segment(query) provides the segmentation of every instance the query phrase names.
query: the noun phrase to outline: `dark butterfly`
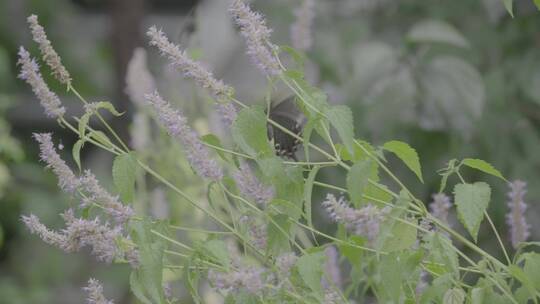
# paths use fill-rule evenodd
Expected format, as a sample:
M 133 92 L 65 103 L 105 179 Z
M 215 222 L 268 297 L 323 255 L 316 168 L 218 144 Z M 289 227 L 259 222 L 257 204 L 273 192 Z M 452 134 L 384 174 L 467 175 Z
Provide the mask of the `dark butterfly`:
M 269 118 L 300 137 L 305 123 L 305 117 L 295 104 L 294 97 L 290 97 L 271 107 L 269 116 Z M 295 153 L 298 149 L 300 142 L 298 139 L 278 128 L 268 123 L 267 128 L 268 139 L 273 141 L 277 155 L 279 156 L 291 158 L 297 161 Z

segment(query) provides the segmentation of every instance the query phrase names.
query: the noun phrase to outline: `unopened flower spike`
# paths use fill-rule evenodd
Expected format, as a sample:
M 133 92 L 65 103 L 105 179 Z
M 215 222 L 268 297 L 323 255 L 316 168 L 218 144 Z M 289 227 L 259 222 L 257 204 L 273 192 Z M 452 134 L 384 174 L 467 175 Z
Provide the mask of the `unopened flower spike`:
M 39 46 L 40 51 L 43 59 L 46 63 L 52 70 L 52 75 L 59 81 L 63 84 L 70 86 L 71 84 L 71 78 L 69 73 L 66 68 L 62 65 L 61 58 L 53 48 L 51 43 L 48 39 L 44 29 L 39 23 L 37 15 L 32 15 L 27 18 L 32 34 L 33 39 Z
M 200 86 L 208 90 L 219 100 L 226 101 L 234 94 L 233 88 L 225 84 L 220 80 L 216 79 L 210 71 L 204 67 L 200 63 L 189 58 L 185 51 L 181 50 L 179 46 L 172 43 L 169 40 L 161 30 L 158 30 L 154 25 L 147 31 L 147 35 L 150 39 L 150 45 L 155 46 L 159 49 L 162 55 L 167 57 L 172 65 L 182 71 L 185 77 L 193 80 Z
M 525 212 L 527 208 L 524 198 L 526 191 L 527 183 L 521 180 L 517 180 L 509 183 L 510 190 L 507 195 L 509 200 L 507 204 L 509 208 L 509 212 L 506 216 L 507 223 L 510 228 L 511 242 L 513 247 L 517 248 L 520 243 L 526 241 L 530 234 L 530 227 L 527 223 L 525 217 Z
M 39 143 L 41 160 L 46 163 L 48 168 L 51 168 L 57 177 L 60 188 L 67 193 L 74 193 L 80 185 L 80 181 L 65 162 L 61 158 L 55 149 L 52 140 L 52 135 L 49 133 L 41 133 L 43 134 L 34 133 L 33 136 L 35 140 Z
M 26 81 L 31 87 L 34 93 L 40 102 L 45 111 L 45 114 L 49 117 L 59 119 L 64 115 L 66 111 L 57 95 L 51 91 L 43 79 L 39 70 L 39 66 L 36 62 L 30 55 L 28 51 L 21 46 L 18 53 L 19 58 L 18 63 L 21 67 L 19 78 Z
M 281 73 L 279 63 L 273 53 L 278 47 L 270 42 L 270 38 L 272 30 L 267 27 L 264 17 L 259 13 L 252 11 L 250 7 L 241 0 L 234 0 L 229 9 L 235 23 L 239 26 L 241 34 L 246 42 L 247 54 L 255 65 L 267 76 L 275 76 Z
M 209 152 L 200 140 L 197 133 L 188 125 L 186 117 L 178 110 L 175 109 L 156 92 L 152 94 L 147 94 L 146 99 L 157 113 L 160 122 L 167 131 L 170 136 L 180 141 L 187 156 L 188 160 L 195 171 L 201 177 L 216 181 L 223 179 L 223 172 L 221 168 L 215 160 L 211 158 Z

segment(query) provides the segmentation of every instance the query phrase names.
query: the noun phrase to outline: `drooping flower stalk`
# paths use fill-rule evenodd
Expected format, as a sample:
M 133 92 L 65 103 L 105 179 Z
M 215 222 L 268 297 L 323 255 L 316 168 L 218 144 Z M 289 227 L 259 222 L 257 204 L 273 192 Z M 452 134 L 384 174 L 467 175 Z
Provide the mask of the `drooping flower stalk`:
M 252 11 L 250 7 L 241 0 L 234 0 L 229 9 L 235 23 L 239 26 L 241 34 L 245 39 L 248 55 L 256 66 L 267 76 L 275 76 L 281 73 L 278 61 L 273 55 L 273 51 L 277 49 L 277 46 L 271 43 L 270 38 L 272 30 L 267 27 L 265 19 L 260 13 Z
M 67 240 L 65 235 L 49 229 L 43 224 L 42 224 L 37 216 L 31 214 L 28 216 L 23 216 L 20 218 L 30 232 L 39 236 L 45 243 L 61 248 L 67 248 Z
M 191 165 L 197 174 L 202 177 L 217 181 L 223 179 L 223 173 L 221 168 L 215 160 L 210 158 L 209 152 L 201 142 L 196 132 L 188 125 L 186 117 L 178 110 L 173 109 L 169 103 L 162 99 L 158 92 L 153 92 L 155 93 L 146 95 L 146 99 L 153 107 L 157 113 L 160 121 L 163 126 L 168 132 L 169 135 L 180 141 Z
M 265 206 L 273 199 L 275 191 L 273 187 L 262 184 L 254 174 L 249 166 L 245 161 L 240 164 L 240 170 L 234 173 L 233 176 L 235 180 L 241 194 L 245 197 L 254 201 L 261 206 Z
M 310 49 L 312 45 L 313 41 L 312 34 L 313 36 L 312 29 L 313 23 L 315 16 L 315 4 L 314 0 L 304 0 L 301 6 L 297 8 L 294 12 L 296 18 L 295 22 L 291 26 L 290 31 L 291 41 L 294 48 L 299 50 L 306 51 Z
M 326 209 L 332 219 L 337 222 L 344 224 L 348 230 L 358 235 L 366 237 L 369 243 L 372 244 L 376 239 L 379 233 L 380 225 L 386 215 L 391 210 L 387 207 L 380 209 L 370 204 L 360 209 L 354 209 L 348 206 L 348 204 L 342 196 L 337 200 L 333 194 L 328 194 L 326 199 L 322 204 Z
M 74 193 L 80 185 L 80 181 L 58 154 L 55 149 L 52 141 L 52 137 L 51 133 L 34 133 L 33 136 L 35 140 L 39 143 L 40 149 L 40 159 L 47 164 L 47 168 L 51 168 L 57 177 L 60 188 L 67 193 Z
M 162 55 L 167 57 L 172 65 L 182 71 L 185 77 L 193 80 L 200 86 L 207 89 L 219 100 L 228 100 L 234 93 L 233 88 L 225 84 L 220 80 L 216 79 L 211 72 L 204 67 L 200 63 L 193 60 L 177 45 L 171 43 L 162 31 L 157 29 L 154 25 L 146 32 L 150 39 L 150 45 L 155 46 L 159 49 Z
M 21 67 L 19 78 L 26 81 L 31 87 L 35 95 L 36 95 L 45 111 L 46 115 L 51 118 L 60 118 L 64 115 L 66 111 L 57 95 L 51 91 L 43 79 L 39 71 L 39 67 L 37 63 L 23 47 L 20 47 L 18 54 L 19 58 L 18 63 Z
M 54 49 L 51 43 L 48 39 L 43 27 L 39 24 L 37 15 L 32 15 L 27 18 L 27 22 L 29 23 L 33 38 L 33 39 L 39 46 L 40 51 L 43 59 L 46 63 L 52 70 L 52 75 L 59 81 L 63 84 L 69 86 L 72 80 L 69 73 L 62 63 L 60 57 Z
M 527 191 L 526 189 L 527 183 L 521 180 L 517 180 L 509 183 L 510 191 L 507 193 L 509 200 L 507 204 L 509 208 L 509 212 L 506 216 L 507 222 L 510 228 L 511 240 L 512 245 L 515 249 L 522 242 L 526 241 L 530 234 L 529 230 L 530 228 L 525 219 L 525 213 L 527 206 L 524 201 L 524 197 Z
M 118 240 L 123 238 L 120 226 L 110 227 L 107 223 L 103 223 L 97 218 L 90 220 L 76 217 L 71 209 L 66 211 L 62 214 L 66 227 L 60 231 L 54 231 L 49 229 L 39 221 L 40 220 L 34 215 L 20 217 L 32 234 L 36 234 L 46 243 L 57 247 L 67 252 L 75 252 L 86 246 L 92 247 L 92 253 L 98 260 L 110 263 L 117 258 L 129 261 L 131 265 L 135 267 L 138 262 L 138 254 L 136 249 L 131 247 L 124 250 L 119 248 L 117 244 Z
M 103 294 L 103 288 L 99 281 L 95 280 L 97 279 L 90 278 L 87 286 L 82 289 L 86 292 L 87 292 L 88 296 L 86 302 L 89 304 L 114 304 L 114 302 L 106 299 Z

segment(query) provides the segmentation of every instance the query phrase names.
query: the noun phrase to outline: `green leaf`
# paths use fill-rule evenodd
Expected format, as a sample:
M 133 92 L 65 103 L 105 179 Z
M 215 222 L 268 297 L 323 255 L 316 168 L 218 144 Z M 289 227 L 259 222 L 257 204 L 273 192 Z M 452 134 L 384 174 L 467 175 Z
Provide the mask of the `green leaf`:
M 485 161 L 480 159 L 475 159 L 467 158 L 462 161 L 462 165 L 463 164 L 469 167 L 500 178 L 506 181 L 506 180 L 500 172 L 490 164 L 489 163 Z
M 383 145 L 384 149 L 393 153 L 399 158 L 415 173 L 422 183 L 424 182 L 422 176 L 421 167 L 419 157 L 416 151 L 406 143 L 399 141 L 390 141 Z
M 212 134 L 208 134 L 201 137 L 201 141 L 208 144 L 212 146 L 215 146 L 216 148 L 212 147 L 209 147 L 213 149 L 214 149 L 221 158 L 226 161 L 229 161 L 226 156 L 226 154 L 221 150 L 217 148 L 223 148 L 223 147 L 220 140 L 216 135 Z
M 477 240 L 478 231 L 481 223 L 484 217 L 484 213 L 488 206 L 490 200 L 491 190 L 488 184 L 481 182 L 477 182 L 473 184 L 457 184 L 454 188 L 455 202 L 457 209 L 458 218 L 472 236 L 475 241 Z
M 166 248 L 166 244 L 164 240 L 156 236 L 152 230 L 162 234 L 167 234 L 167 225 L 163 222 L 153 223 L 146 218 L 141 221 L 134 221 L 130 222 L 131 232 L 132 239 L 137 246 L 139 251 L 139 267 L 133 270 L 130 279 L 131 289 L 138 299 L 144 303 L 161 304 L 166 303 L 164 299 L 162 283 L 163 259 L 163 253 Z
M 532 299 L 533 298 L 537 297 L 536 296 L 537 289 L 535 288 L 534 284 L 529 278 L 525 272 L 522 269 L 515 265 L 510 265 L 508 268 L 509 273 L 521 283 L 527 290 Z
M 540 0 L 534 0 L 534 3 L 539 10 L 540 10 Z
M 435 274 L 440 276 L 448 273 L 452 275 L 456 278 L 459 278 L 459 262 L 457 252 L 451 245 L 451 241 L 446 237 L 437 232 L 435 233 L 431 233 L 426 236 L 426 249 L 429 254 L 427 259 L 431 264 L 426 265 L 429 270 Z
M 87 112 L 79 119 L 78 124 L 79 138 L 83 139 L 85 136 L 85 134 L 86 128 L 92 115 L 92 113 L 88 112 Z
M 302 54 L 302 53 L 295 49 L 291 47 L 286 45 L 282 45 L 279 49 L 289 54 L 294 61 L 295 63 L 299 65 L 299 68 L 303 68 L 305 60 L 305 55 Z M 289 70 L 285 71 L 288 72 Z
M 332 125 L 336 130 L 342 141 L 347 148 L 350 153 L 354 153 L 354 138 L 353 117 L 352 112 L 349 107 L 342 105 L 338 106 L 329 107 L 326 112 L 325 111 L 326 116 Z
M 338 247 L 343 256 L 345 256 L 354 267 L 360 267 L 361 259 L 363 255 L 364 251 L 363 249 L 343 243 L 339 243 Z M 364 246 L 365 242 L 363 238 L 359 236 L 355 235 L 351 235 L 348 240 L 348 244 L 349 243 L 359 246 Z
M 312 197 L 313 185 L 315 181 L 316 176 L 320 168 L 320 166 L 314 166 L 310 172 L 304 186 L 304 216 L 306 220 L 309 227 L 313 227 L 312 216 Z
M 287 215 L 290 218 L 294 220 L 299 220 L 301 217 L 303 213 L 302 212 L 302 206 L 283 199 L 274 199 L 270 202 L 270 206 L 275 207 L 276 211 L 281 214 Z
M 525 263 L 523 268 L 526 275 L 536 289 L 536 290 L 540 290 L 540 254 L 538 253 L 531 252 L 523 254 L 524 260 L 525 258 Z
M 104 109 L 108 110 L 110 113 L 117 117 L 123 115 L 123 113 L 118 112 L 114 107 L 114 106 L 112 103 L 104 101 L 100 101 L 95 104 L 95 110 Z
M 392 228 L 390 233 L 391 235 L 387 237 L 381 250 L 385 252 L 390 252 L 404 250 L 409 249 L 416 243 L 417 237 L 417 231 L 415 227 L 411 225 L 398 221 L 396 221 Z
M 263 110 L 259 107 L 255 106 L 243 109 L 239 112 L 237 117 L 232 126 L 232 135 L 235 142 L 245 153 L 253 157 L 259 158 L 270 157 L 274 155 L 274 150 L 267 137 L 266 116 Z
M 380 299 L 380 303 L 400 303 L 408 284 L 407 284 L 412 272 L 417 268 L 422 258 L 422 252 L 420 251 L 413 252 L 407 251 L 389 253 L 381 257 L 380 263 L 378 263 L 379 273 L 380 278 L 376 288 L 379 289 Z
M 291 225 L 291 223 L 288 216 L 284 214 L 279 214 L 271 216 L 272 221 L 268 222 L 267 235 L 267 249 L 270 254 L 277 256 L 282 253 L 290 251 L 289 232 Z
M 470 45 L 466 38 L 453 27 L 449 24 L 438 20 L 424 20 L 414 25 L 407 35 L 407 39 L 412 42 L 419 43 L 442 43 L 464 48 L 469 48 Z
M 134 194 L 135 186 L 137 163 L 136 159 L 131 152 L 116 156 L 113 163 L 112 174 L 114 183 L 121 197 L 123 202 L 132 202 Z
M 308 253 L 302 256 L 298 259 L 296 263 L 296 267 L 300 276 L 307 286 L 314 292 L 320 294 L 322 293 L 321 286 L 321 279 L 323 274 L 323 270 L 322 268 L 325 263 L 326 257 L 325 252 L 318 251 L 320 252 Z
M 347 175 L 346 182 L 348 191 L 350 198 L 354 205 L 358 207 L 361 201 L 363 201 L 362 197 L 368 184 L 368 180 L 372 172 L 373 162 L 369 159 L 365 159 L 354 164 L 349 171 Z
M 91 138 L 108 148 L 112 148 L 112 143 L 108 137 L 104 132 L 95 130 L 90 132 L 89 137 Z
M 443 304 L 463 304 L 465 301 L 465 292 L 460 288 L 454 288 L 450 289 L 444 294 L 443 299 Z
M 513 10 L 513 0 L 502 0 L 503 3 L 506 9 L 511 16 L 514 17 Z M 535 4 L 537 1 L 538 0 L 535 0 Z
M 217 262 L 223 266 L 228 269 L 230 266 L 230 260 L 229 251 L 225 242 L 221 240 L 214 239 L 207 242 L 203 245 L 204 247 L 205 253 L 209 254 L 211 258 L 212 258 Z
M 72 156 L 74 160 L 78 167 L 79 171 L 81 170 L 81 165 L 80 154 L 81 148 L 82 148 L 84 144 L 84 140 L 83 139 L 79 139 L 74 145 L 72 149 Z
M 486 289 L 477 287 L 478 288 L 473 288 L 471 291 L 471 304 L 483 304 L 484 302 L 485 294 L 485 290 Z

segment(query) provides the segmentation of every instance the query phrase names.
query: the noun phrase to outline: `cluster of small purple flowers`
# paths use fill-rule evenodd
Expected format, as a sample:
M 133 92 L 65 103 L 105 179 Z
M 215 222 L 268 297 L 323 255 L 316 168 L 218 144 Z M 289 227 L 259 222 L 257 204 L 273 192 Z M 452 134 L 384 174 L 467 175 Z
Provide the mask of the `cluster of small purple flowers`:
M 81 194 L 82 198 L 81 208 L 94 204 L 100 206 L 105 212 L 119 224 L 111 228 L 108 223 L 102 223 L 98 217 L 92 220 L 76 218 L 72 209 L 61 214 L 67 227 L 60 232 L 50 230 L 44 225 L 39 220 L 35 215 L 23 216 L 22 220 L 31 232 L 38 235 L 47 243 L 58 247 L 67 252 L 79 251 L 83 246 L 90 246 L 93 253 L 98 259 L 109 263 L 116 259 L 129 261 L 132 266 L 137 266 L 137 256 L 136 249 L 132 246 L 127 249 L 120 249 L 116 242 L 122 239 L 129 239 L 122 235 L 122 225 L 134 215 L 132 208 L 121 203 L 117 196 L 113 196 L 100 186 L 96 178 L 90 171 L 86 171 L 85 175 L 79 178 L 74 174 L 58 154 L 54 148 L 51 134 L 34 134 L 34 138 L 39 142 L 41 158 L 58 177 L 60 188 L 72 195 Z
M 351 208 L 346 200 L 342 196 L 337 200 L 333 194 L 328 194 L 325 201 L 322 204 L 326 209 L 333 221 L 344 224 L 348 230 L 367 239 L 369 244 L 373 245 L 379 233 L 380 225 L 390 210 L 388 207 L 381 209 L 373 205 L 369 204 L 359 209 Z

